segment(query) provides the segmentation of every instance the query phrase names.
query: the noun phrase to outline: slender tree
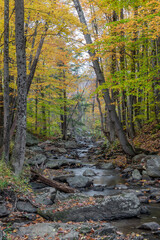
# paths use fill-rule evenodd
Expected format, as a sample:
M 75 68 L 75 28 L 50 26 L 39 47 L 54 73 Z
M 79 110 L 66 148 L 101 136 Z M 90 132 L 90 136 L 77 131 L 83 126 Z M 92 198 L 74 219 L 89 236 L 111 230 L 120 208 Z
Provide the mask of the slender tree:
M 17 66 L 17 70 L 18 78 L 17 82 L 18 88 L 17 111 L 17 124 L 14 149 L 12 156 L 12 163 L 14 170 L 17 175 L 21 172 L 23 165 L 25 156 L 26 134 L 26 117 L 27 95 L 26 74 L 26 57 L 25 46 L 24 25 L 24 1 L 22 0 L 15 0 L 15 19 L 16 41 L 16 48 Z
M 6 163 L 8 163 L 9 159 L 9 155 L 10 137 L 10 116 L 9 97 L 9 0 L 5 0 L 4 3 L 4 158 Z

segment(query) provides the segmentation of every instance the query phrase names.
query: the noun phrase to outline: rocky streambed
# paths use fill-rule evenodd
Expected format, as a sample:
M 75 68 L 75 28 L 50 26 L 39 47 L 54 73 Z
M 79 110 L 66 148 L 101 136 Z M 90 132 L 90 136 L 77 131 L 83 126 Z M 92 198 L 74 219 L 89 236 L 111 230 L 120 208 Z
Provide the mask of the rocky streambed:
M 134 165 L 123 169 L 119 168 L 110 161 L 98 160 L 101 143 L 93 143 L 87 140 L 79 141 L 72 140 L 67 142 L 63 141 L 55 143 L 48 141 L 41 143 L 30 137 L 27 143 L 26 159 L 26 163 L 33 167 L 42 168 L 41 172 L 51 179 L 64 183 L 77 190 L 77 193 L 66 193 L 58 191 L 54 188 L 32 179 L 30 185 L 34 194 L 28 197 L 18 197 L 11 193 L 7 193 L 1 192 L 0 199 L 1 234 L 0 239 L 7 239 L 7 235 L 12 239 L 93 239 L 132 239 L 136 240 L 141 239 L 150 239 L 148 240 L 160 239 L 160 185 L 159 181 L 160 177 L 160 156 L 154 156 L 139 155 L 132 159 Z M 12 200 L 14 209 L 9 210 L 9 205 Z

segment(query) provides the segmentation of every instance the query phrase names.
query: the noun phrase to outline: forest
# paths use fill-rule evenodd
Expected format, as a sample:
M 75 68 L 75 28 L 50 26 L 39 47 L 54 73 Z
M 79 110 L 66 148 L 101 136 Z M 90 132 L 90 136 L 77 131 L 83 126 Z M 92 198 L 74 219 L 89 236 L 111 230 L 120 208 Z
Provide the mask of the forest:
M 159 239 L 160 217 L 152 214 L 159 211 L 160 193 L 160 0 L 33 0 L 29 1 L 21 0 L 0 0 L 0 230 L 0 239 L 96 239 L 132 239 L 136 240 L 147 239 L 151 240 Z M 134 218 L 140 215 L 141 222 L 136 221 L 136 229 L 141 229 L 150 231 L 142 234 L 142 230 L 135 230 L 132 235 L 129 228 L 125 229 L 126 223 L 124 219 L 131 218 L 129 226 L 133 224 Z M 42 191 L 38 193 L 39 184 L 44 184 L 48 192 Z M 122 222 L 121 227 L 116 223 L 112 222 L 115 218 Z M 78 222 L 79 229 L 78 236 L 74 222 Z M 141 215 L 152 213 L 147 220 Z M 60 221 L 58 229 L 54 222 Z M 16 225 L 18 221 L 22 221 L 22 225 Z M 23 227 L 24 223 L 28 224 L 24 231 Z M 153 222 L 152 218 L 156 218 L 158 222 Z M 55 227 L 54 233 L 49 229 Z M 125 203 L 126 207 L 122 206 L 121 202 Z M 147 210 L 146 203 L 150 204 Z M 48 208 L 51 204 L 52 210 Z M 99 210 L 97 214 L 96 205 Z M 113 208 L 113 212 L 108 210 Z M 36 223 L 37 230 L 34 229 Z

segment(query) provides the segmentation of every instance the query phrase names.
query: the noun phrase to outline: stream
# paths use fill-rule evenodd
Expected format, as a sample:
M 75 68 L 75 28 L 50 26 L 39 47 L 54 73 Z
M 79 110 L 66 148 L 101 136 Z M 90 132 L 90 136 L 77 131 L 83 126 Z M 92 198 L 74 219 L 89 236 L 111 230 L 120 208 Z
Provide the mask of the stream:
M 88 157 L 88 153 L 89 149 L 93 147 L 93 144 L 89 144 L 87 147 L 80 149 L 76 149 L 80 161 L 84 164 L 82 167 L 74 168 L 66 168 L 67 171 L 72 172 L 77 176 L 82 176 L 85 170 L 91 169 L 95 172 L 95 176 L 92 176 L 93 186 L 88 189 L 82 189 L 81 192 L 89 196 L 109 196 L 114 195 L 128 191 L 138 191 L 144 189 L 140 187 L 135 185 L 125 185 L 125 181 L 120 175 L 120 170 L 118 169 L 105 170 L 95 166 L 95 163 L 87 161 Z M 151 222 L 156 222 L 160 225 L 160 202 L 155 204 L 144 204 L 149 210 L 150 214 L 142 214 L 137 218 L 126 219 L 116 220 L 112 221 L 112 223 L 117 229 L 125 234 L 128 234 L 134 232 L 140 235 L 143 231 L 144 236 L 148 237 L 147 239 L 153 240 L 160 239 L 159 236 L 154 235 L 150 233 L 150 231 L 139 229 L 137 228 L 144 223 Z

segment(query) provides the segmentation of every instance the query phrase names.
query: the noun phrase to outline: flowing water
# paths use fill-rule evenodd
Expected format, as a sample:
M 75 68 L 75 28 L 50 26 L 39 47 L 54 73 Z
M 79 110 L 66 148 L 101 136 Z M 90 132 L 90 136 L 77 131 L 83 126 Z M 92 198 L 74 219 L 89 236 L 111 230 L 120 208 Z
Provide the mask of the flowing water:
M 78 168 L 69 168 L 65 169 L 68 171 L 72 171 L 75 175 L 76 176 L 83 175 L 84 171 L 88 169 L 92 169 L 95 173 L 96 175 L 90 178 L 93 180 L 93 185 L 92 187 L 88 189 L 82 190 L 83 193 L 90 196 L 109 196 L 124 192 L 122 191 L 125 191 L 125 180 L 120 177 L 120 172 L 115 170 L 116 169 L 110 170 L 106 170 L 98 168 L 93 164 L 95 163 L 89 163 L 91 162 L 87 161 L 88 157 L 88 150 L 94 145 L 89 145 L 83 149 L 78 149 L 77 151 L 79 158 L 82 162 L 82 163 L 86 163 L 82 167 Z M 124 232 L 122 233 L 127 234 L 132 232 L 136 232 L 138 234 L 142 234 L 140 233 L 144 232 L 144 236 L 146 234 L 147 239 L 154 240 L 160 239 L 160 237 L 152 234 L 148 231 L 139 229 L 137 228 L 144 223 L 149 222 L 156 222 L 160 224 L 160 204 L 159 203 L 155 204 L 147 204 L 148 209 L 149 207 L 150 215 L 144 214 L 142 215 L 138 218 L 124 219 L 115 221 L 112 222 L 113 225 L 117 227 L 118 230 Z M 132 185 L 132 189 L 133 191 L 133 187 Z

